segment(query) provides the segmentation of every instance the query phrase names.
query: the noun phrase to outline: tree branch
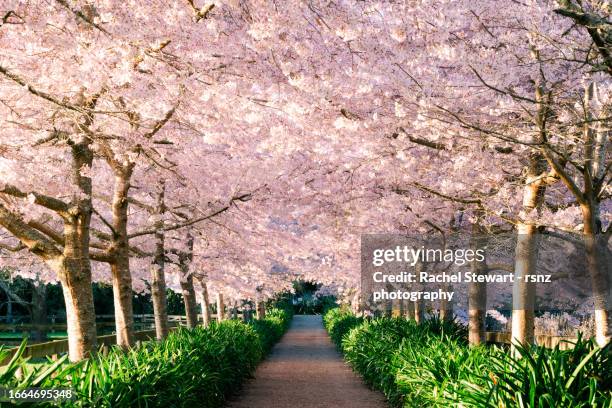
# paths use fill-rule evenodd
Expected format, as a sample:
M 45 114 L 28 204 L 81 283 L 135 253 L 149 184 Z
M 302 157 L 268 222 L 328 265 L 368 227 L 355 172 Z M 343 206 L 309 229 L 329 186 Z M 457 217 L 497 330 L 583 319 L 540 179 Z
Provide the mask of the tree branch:
M 554 10 L 554 12 L 562 16 L 570 18 L 577 24 L 584 27 L 591 37 L 598 51 L 601 56 L 609 74 L 612 74 L 612 56 L 608 39 L 610 34 L 605 32 L 612 26 L 611 22 L 597 15 L 589 13 L 578 7 L 569 0 L 559 0 L 561 7 Z M 599 29 L 604 30 L 604 37 L 600 34 Z
M 8 184 L 0 185 L 0 192 L 8 195 L 20 198 L 25 198 L 29 200 L 33 203 L 47 208 L 54 211 L 63 216 L 67 214 L 69 210 L 69 206 L 61 200 L 35 192 L 24 192 L 12 185 Z
M 247 193 L 237 196 L 233 197 L 228 204 L 207 215 L 199 217 L 183 222 L 161 228 L 162 231 L 170 231 L 179 229 L 193 225 L 198 223 L 212 218 L 230 209 L 232 205 L 235 201 L 240 201 L 244 202 L 249 200 L 251 197 L 251 193 Z M 155 233 L 161 229 L 159 228 L 147 228 L 147 229 L 129 234 L 128 233 L 128 238 L 133 238 L 146 235 L 150 235 Z
M 442 143 L 429 141 L 429 140 L 424 139 L 410 135 L 404 128 L 400 127 L 399 126 L 399 130 L 406 135 L 411 142 L 427 147 L 438 150 L 447 150 L 446 146 Z
M 11 72 L 6 68 L 0 65 L 0 73 L 20 85 L 24 87 L 31 93 L 54 104 L 67 109 L 81 113 L 87 113 L 84 109 L 76 106 L 72 104 L 64 102 L 56 98 L 49 94 L 39 90 L 30 85 L 17 75 Z
M 421 184 L 417 182 L 413 182 L 412 185 L 421 190 L 435 195 L 445 199 L 451 201 L 463 204 L 471 204 L 482 205 L 482 201 L 480 199 L 470 198 L 463 198 L 451 196 L 434 190 Z M 397 194 L 398 194 L 410 197 L 410 191 L 408 190 L 397 188 L 391 190 Z
M 89 17 L 79 10 L 71 8 L 67 1 L 63 0 L 57 0 L 55 1 L 64 7 L 71 12 L 80 19 L 97 29 L 106 34 L 110 36 L 110 33 L 102 27 L 96 23 Z
M 169 110 L 163 118 L 156 122 L 153 128 L 150 132 L 145 133 L 144 136 L 146 138 L 152 138 L 172 117 L 178 105 L 178 102 L 177 105 L 176 105 Z
M 50 260 L 62 256 L 62 252 L 56 247 L 54 243 L 37 230 L 29 226 L 19 217 L 11 212 L 0 202 L 0 225 L 9 231 L 18 239 L 33 253 L 45 260 Z
M 580 204 L 585 204 L 586 202 L 584 196 L 582 192 L 568 174 L 565 170 L 553 156 L 548 148 L 544 147 L 542 150 L 545 158 L 556 174 L 572 193 Z

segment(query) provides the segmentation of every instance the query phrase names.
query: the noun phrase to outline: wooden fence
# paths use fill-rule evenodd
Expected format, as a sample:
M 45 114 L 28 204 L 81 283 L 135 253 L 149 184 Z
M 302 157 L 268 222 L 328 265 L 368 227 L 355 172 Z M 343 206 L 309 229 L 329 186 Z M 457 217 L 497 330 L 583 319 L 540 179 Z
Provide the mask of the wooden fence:
M 68 352 L 68 339 L 62 339 L 26 346 L 23 355 L 25 357 L 29 357 L 33 359 L 49 356 L 55 359 L 62 354 Z M 134 332 L 134 338 L 136 342 L 151 340 L 156 338 L 156 331 L 153 329 Z M 97 337 L 98 346 L 102 348 L 111 346 L 116 344 L 116 334 L 110 334 Z M 170 330 L 173 330 L 180 326 L 186 326 L 187 322 L 185 316 L 173 315 L 168 316 Z M 14 347 L 6 358 L 0 362 L 0 366 L 8 363 L 14 354 L 18 349 L 18 347 Z M 40 325 L 17 324 L 19 325 L 8 325 L 23 332 L 23 327 L 40 327 Z M 154 324 L 153 315 L 138 315 L 138 320 L 143 321 L 150 319 L 152 324 Z M 57 324 L 51 325 L 44 325 L 45 328 L 50 327 L 58 328 Z M 95 319 L 103 319 L 108 316 L 98 315 Z M 198 322 L 203 322 L 202 315 L 198 315 Z M 211 318 L 216 319 L 216 314 L 212 314 Z M 137 320 L 135 315 L 135 321 Z
M 49 356 L 55 360 L 60 355 L 68 352 L 68 339 L 63 340 L 58 340 L 30 345 L 26 347 L 22 355 L 33 359 L 42 358 Z M 97 336 L 98 346 L 102 348 L 116 344 L 116 334 Z M 134 332 L 135 341 L 143 341 L 155 339 L 156 335 L 155 330 L 147 330 Z M 19 348 L 12 348 L 10 353 L 0 364 L 3 365 L 8 363 L 18 349 Z M 172 326 L 171 330 L 177 328 Z

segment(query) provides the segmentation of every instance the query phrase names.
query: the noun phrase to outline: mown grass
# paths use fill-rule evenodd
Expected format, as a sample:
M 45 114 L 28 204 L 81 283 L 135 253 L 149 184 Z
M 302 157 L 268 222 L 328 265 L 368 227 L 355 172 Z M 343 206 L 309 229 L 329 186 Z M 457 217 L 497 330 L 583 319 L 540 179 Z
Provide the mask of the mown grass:
M 466 340 L 466 328 L 458 323 L 432 319 L 420 324 L 401 318 L 384 318 L 360 320 L 346 310 L 339 309 L 328 312 L 324 320 L 331 337 L 343 352 L 347 360 L 370 386 L 383 392 L 392 406 L 417 407 L 539 407 L 612 407 L 612 365 L 609 345 L 602 349 L 596 346 L 593 341 L 579 338 L 571 350 L 550 349 L 534 346 L 517 346 L 522 358 L 513 358 L 506 349 L 494 346 L 469 347 Z

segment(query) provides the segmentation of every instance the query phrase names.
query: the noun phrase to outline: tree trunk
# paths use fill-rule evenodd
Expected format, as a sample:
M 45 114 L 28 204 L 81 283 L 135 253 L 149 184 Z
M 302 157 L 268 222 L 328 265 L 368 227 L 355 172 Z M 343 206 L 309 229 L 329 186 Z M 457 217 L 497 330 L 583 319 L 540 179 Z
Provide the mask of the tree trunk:
M 129 242 L 127 233 L 128 211 L 128 195 L 132 170 L 132 164 L 124 168 L 114 168 L 115 174 L 115 183 L 112 203 L 113 229 L 114 229 L 112 251 L 114 260 L 111 265 L 115 318 L 117 345 L 124 348 L 128 348 L 134 344 L 134 330 L 133 307 L 132 301 L 133 297 L 132 281 L 129 264 Z
M 182 276 L 180 283 L 182 291 L 183 300 L 184 300 L 187 325 L 190 328 L 194 328 L 198 325 L 197 314 L 197 306 L 195 294 L 195 290 L 193 282 L 193 277 L 191 274 L 187 274 L 187 276 Z
M 16 237 L 34 254 L 41 258 L 57 275 L 61 283 L 66 305 L 69 357 L 71 361 L 77 361 L 88 357 L 97 345 L 95 318 L 91 280 L 91 268 L 89 248 L 90 242 L 90 229 L 92 209 L 92 182 L 90 177 L 82 175 L 82 170 L 92 166 L 93 154 L 90 148 L 91 139 L 75 136 L 71 142 L 71 164 L 70 179 L 74 192 L 65 206 L 52 206 L 48 207 L 59 214 L 63 221 L 63 249 L 59 247 L 42 233 L 26 224 L 19 216 L 9 210 L 0 201 L 0 224 Z
M 526 275 L 534 275 L 536 272 L 536 267 L 538 248 L 536 227 L 531 224 L 518 223 L 517 228 L 517 240 L 515 256 L 513 295 L 512 330 L 511 337 L 514 351 L 514 345 L 518 342 L 522 344 L 532 344 L 534 340 L 534 314 L 535 292 L 535 284 L 525 280 Z
M 523 201 L 517 224 L 517 241 L 515 253 L 515 264 L 514 271 L 511 346 L 512 352 L 516 355 L 515 343 L 521 343 L 526 345 L 534 342 L 534 324 L 535 284 L 524 280 L 527 275 L 535 275 L 537 271 L 537 257 L 538 253 L 537 230 L 536 225 L 531 221 L 527 221 L 534 213 L 538 213 L 544 200 L 546 185 L 546 173 L 547 169 L 546 160 L 541 151 L 531 151 L 523 192 Z M 535 122 L 538 132 L 534 137 L 532 142 L 542 142 L 547 139 L 546 118 L 549 112 L 547 96 L 543 84 L 539 84 L 536 88 L 536 99 L 539 103 L 535 117 Z
M 440 302 L 439 318 L 444 321 L 453 321 L 453 306 L 452 302 L 446 299 L 442 299 Z M 452 285 L 448 284 L 441 285 L 441 290 L 449 292 L 453 290 Z
M 584 222 L 584 240 L 586 252 L 587 267 L 590 275 L 594 299 L 595 338 L 598 345 L 603 347 L 609 343 L 611 338 L 610 327 L 610 313 L 611 301 L 610 280 L 611 282 L 608 248 L 602 234 L 598 234 L 598 224 L 597 213 L 594 202 L 591 202 L 581 206 Z
M 225 313 L 225 307 L 224 302 L 223 295 L 220 291 L 217 295 L 217 321 L 220 322 L 224 320 L 225 320 L 224 311 Z
M 424 311 L 422 303 L 420 299 L 413 302 L 414 306 L 414 319 L 417 324 L 423 323 L 424 319 Z
M 419 324 L 424 321 L 424 313 L 422 300 L 418 299 L 413 302 L 414 310 L 414 319 L 417 324 Z M 421 272 L 425 271 L 425 265 L 420 261 L 415 264 L 415 270 L 417 277 Z M 416 286 L 418 290 L 422 290 L 422 285 L 417 283 Z
M 394 318 L 400 317 L 402 313 L 401 301 L 400 299 L 396 299 L 391 301 L 392 306 L 391 315 Z
M 201 305 L 203 320 L 203 326 L 207 326 L 211 323 L 212 319 L 211 314 L 210 301 L 207 286 L 205 279 L 200 279 L 201 291 L 201 295 L 202 301 Z
M 602 233 L 602 225 L 600 211 L 600 193 L 603 187 L 603 181 L 607 175 L 606 171 L 608 164 L 606 163 L 609 131 L 604 121 L 598 121 L 595 130 L 592 125 L 593 113 L 591 107 L 591 101 L 597 92 L 595 83 L 591 83 L 585 88 L 585 98 L 584 102 L 586 117 L 584 126 L 585 160 L 585 167 L 583 172 L 584 184 L 584 192 L 581 207 L 583 218 L 583 231 L 587 265 L 593 290 L 594 302 L 595 338 L 598 345 L 603 347 L 610 342 L 610 311 L 612 304 L 611 280 L 612 281 L 610 264 L 611 260 L 606 238 Z M 603 116 L 608 113 L 604 111 Z
M 406 303 L 405 312 L 405 317 L 409 320 L 415 320 L 415 306 L 414 302 L 408 300 Z
M 485 324 L 487 293 L 486 294 L 487 287 L 485 282 L 473 282 L 469 284 L 468 297 L 468 340 L 470 346 L 476 346 L 485 343 Z M 472 227 L 471 249 L 474 251 L 484 247 L 484 240 L 481 229 L 476 223 Z M 477 275 L 487 275 L 487 269 L 486 260 L 481 262 L 474 260 L 471 264 L 471 272 Z
M 60 274 L 60 279 L 65 300 L 69 354 L 69 360 L 75 362 L 89 357 L 89 353 L 94 351 L 97 345 L 95 318 L 91 280 L 83 279 L 79 279 L 79 275 L 83 276 L 83 270 L 79 268 L 78 263 L 71 260 L 67 260 L 62 264 L 63 269 Z
M 261 319 L 265 319 L 266 312 L 265 307 L 265 302 L 261 301 L 258 303 L 257 310 L 257 318 L 261 320 Z
M 156 222 L 158 229 L 155 235 L 155 250 L 153 260 L 151 267 L 151 291 L 154 313 L 156 336 L 157 340 L 162 340 L 167 336 L 169 329 L 167 309 L 165 271 L 165 235 L 162 230 L 163 224 L 163 214 L 165 211 L 164 197 L 165 191 L 165 181 L 160 181 L 155 214 L 159 218 Z
M 351 308 L 354 314 L 357 315 L 361 315 L 362 311 L 360 292 L 357 292 L 353 295 L 351 303 L 350 301 Z
M 58 262 L 54 261 L 50 264 L 57 273 L 62 286 L 66 307 L 67 329 L 69 349 L 69 359 L 74 362 L 87 358 L 97 347 L 95 316 L 91 278 L 91 263 L 89 255 L 90 228 L 92 209 L 92 182 L 90 177 L 81 175 L 81 169 L 86 168 L 91 168 L 93 156 L 89 146 L 90 140 L 85 138 L 71 146 L 72 152 L 72 164 L 71 175 L 73 185 L 77 187 L 78 191 L 72 198 L 72 211 L 64 219 L 64 246 L 62 256 Z

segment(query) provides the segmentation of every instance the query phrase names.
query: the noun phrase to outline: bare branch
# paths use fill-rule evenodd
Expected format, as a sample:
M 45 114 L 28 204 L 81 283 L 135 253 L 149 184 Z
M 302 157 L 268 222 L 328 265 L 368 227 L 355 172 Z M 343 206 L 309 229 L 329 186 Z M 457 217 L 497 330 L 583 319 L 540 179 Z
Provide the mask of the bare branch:
M 187 227 L 201 222 L 212 218 L 220 214 L 225 212 L 230 209 L 233 204 L 237 201 L 243 202 L 248 201 L 251 197 L 251 193 L 246 193 L 232 198 L 229 203 L 222 207 L 209 214 L 189 220 L 184 222 L 171 225 L 160 228 L 148 228 L 141 231 L 135 232 L 128 235 L 129 239 L 141 236 L 154 234 L 160 230 L 166 231 L 170 231 L 179 229 Z
M 196 17 L 196 22 L 198 22 L 202 19 L 207 19 L 208 15 L 212 10 L 215 6 L 215 4 L 213 3 L 207 4 L 202 7 L 203 8 L 198 9 L 195 5 L 193 0 L 187 0 L 194 12 Z
M 69 206 L 61 200 L 35 192 L 23 192 L 16 187 L 8 184 L 3 185 L 5 186 L 0 186 L 0 192 L 8 195 L 20 198 L 25 198 L 32 201 L 35 204 L 43 206 L 56 212 L 64 216 L 69 210 Z
M 447 150 L 445 145 L 442 143 L 437 142 L 433 142 L 428 140 L 413 136 L 407 133 L 405 129 L 401 127 L 398 129 L 403 132 L 408 138 L 411 142 L 427 147 L 438 150 Z
M 163 118 L 156 122 L 153 128 L 150 132 L 145 133 L 144 136 L 146 138 L 152 138 L 172 117 L 173 116 L 178 105 L 178 102 L 177 105 L 176 105 L 169 110 Z
M 570 18 L 577 24 L 584 27 L 591 37 L 599 53 L 603 59 L 604 64 L 608 73 L 612 75 L 612 53 L 610 49 L 610 44 L 609 39 L 610 33 L 608 32 L 612 26 L 612 22 L 594 14 L 585 12 L 583 9 L 578 7 L 569 0 L 559 0 L 561 7 L 554 10 L 554 12 L 562 16 Z
M 47 225 L 42 222 L 34 220 L 29 220 L 26 224 L 33 228 L 34 228 L 47 236 L 56 243 L 62 246 L 65 244 L 65 240 L 63 234 L 56 231 L 48 225 Z
M 434 190 L 421 184 L 417 182 L 413 182 L 412 185 L 421 190 L 435 195 L 445 199 L 451 201 L 463 204 L 473 204 L 482 205 L 482 201 L 480 199 L 470 198 L 463 198 L 451 196 Z M 391 189 L 394 193 L 410 197 L 411 195 L 409 190 L 402 189 L 398 188 Z
M 94 22 L 92 18 L 91 18 L 85 14 L 80 10 L 74 9 L 69 5 L 67 1 L 63 0 L 56 0 L 57 4 L 58 3 L 74 14 L 77 17 L 88 24 L 106 34 L 110 36 L 110 33 L 98 24 Z
M 18 252 L 24 249 L 26 249 L 26 247 L 23 243 L 19 242 L 18 243 L 12 246 L 7 244 L 0 243 L 0 249 L 9 251 L 10 252 Z
M 554 157 L 551 153 L 550 149 L 546 148 L 541 149 L 545 158 L 556 174 L 572 193 L 580 204 L 586 204 L 583 193 L 565 170 Z
M 24 87 L 31 93 L 37 96 L 63 108 L 82 113 L 87 113 L 84 109 L 69 103 L 60 100 L 47 93 L 46 93 L 35 88 L 29 84 L 19 76 L 11 72 L 6 68 L 0 65 L 0 73 L 20 85 Z

